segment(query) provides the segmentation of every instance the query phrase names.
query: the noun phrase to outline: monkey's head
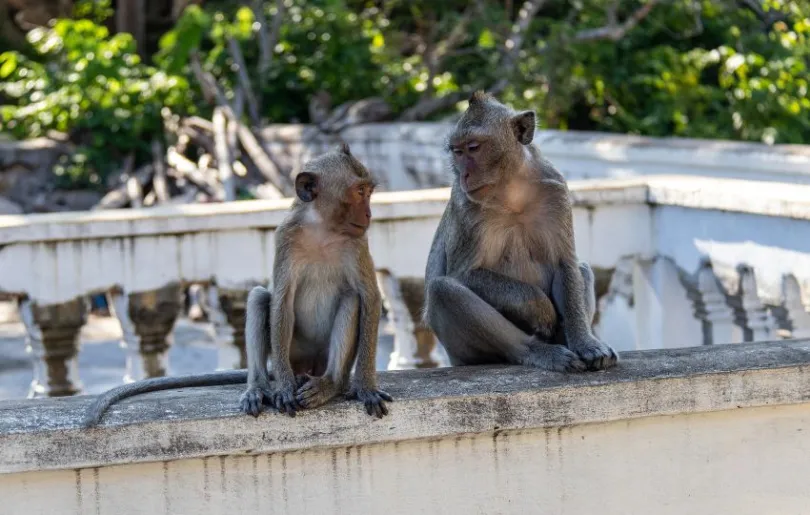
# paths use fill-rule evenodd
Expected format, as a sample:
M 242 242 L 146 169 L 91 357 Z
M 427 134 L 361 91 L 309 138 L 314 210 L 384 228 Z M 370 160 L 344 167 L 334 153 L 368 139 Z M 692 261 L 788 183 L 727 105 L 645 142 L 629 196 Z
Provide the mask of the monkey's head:
M 448 150 L 452 155 L 452 168 L 462 190 L 473 201 L 484 200 L 508 174 L 520 169 L 525 155 L 525 147 L 531 144 L 534 137 L 536 120 L 535 111 L 516 112 L 482 91 L 477 91 L 471 97 L 467 109 L 448 139 Z
M 364 236 L 371 222 L 370 197 L 375 187 L 376 183 L 367 168 L 351 154 L 349 146 L 345 143 L 336 151 L 332 151 L 307 162 L 295 180 L 297 199 L 303 204 L 305 209 L 313 210 L 330 231 L 356 238 Z

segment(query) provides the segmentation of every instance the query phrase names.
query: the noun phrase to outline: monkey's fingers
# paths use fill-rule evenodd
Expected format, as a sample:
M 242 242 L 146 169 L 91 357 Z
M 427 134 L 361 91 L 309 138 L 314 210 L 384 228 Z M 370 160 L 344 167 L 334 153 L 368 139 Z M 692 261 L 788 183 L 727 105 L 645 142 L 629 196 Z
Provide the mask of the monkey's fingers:
M 250 389 L 243 394 L 240 400 L 240 406 L 243 412 L 257 418 L 261 411 L 263 402 L 265 402 L 266 398 L 260 389 Z
M 377 393 L 380 397 L 386 401 L 391 402 L 395 401 L 394 400 L 391 396 L 391 395 L 386 392 L 382 390 L 378 390 Z

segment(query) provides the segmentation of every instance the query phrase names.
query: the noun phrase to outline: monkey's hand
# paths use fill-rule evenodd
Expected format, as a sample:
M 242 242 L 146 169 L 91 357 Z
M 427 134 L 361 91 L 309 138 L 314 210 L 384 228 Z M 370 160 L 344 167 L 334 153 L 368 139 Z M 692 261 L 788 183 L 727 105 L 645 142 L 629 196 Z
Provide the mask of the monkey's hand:
M 338 392 L 337 386 L 332 379 L 327 376 L 322 376 L 318 377 L 311 377 L 303 384 L 299 387 L 296 393 L 296 399 L 303 408 L 314 408 L 322 405 L 335 397 Z
M 279 381 L 270 398 L 272 399 L 271 404 L 281 413 L 285 413 L 294 418 L 297 410 L 301 407 L 296 399 L 297 381 L 298 380 L 294 379 L 288 382 Z
M 589 370 L 602 370 L 615 365 L 618 361 L 618 355 L 612 348 L 591 334 L 587 334 L 583 337 L 577 338 L 569 338 L 568 345 L 571 350 L 578 355 L 581 360 L 585 363 Z
M 240 405 L 243 412 L 250 415 L 257 417 L 261 411 L 262 405 L 265 401 L 265 399 L 272 399 L 273 392 L 269 385 L 270 384 L 253 384 L 255 385 L 250 385 L 240 398 Z
M 371 388 L 359 385 L 353 385 L 346 397 L 349 399 L 356 399 L 364 403 L 366 412 L 370 415 L 380 418 L 388 414 L 388 409 L 384 401 L 393 402 L 393 398 L 386 392 L 377 388 Z

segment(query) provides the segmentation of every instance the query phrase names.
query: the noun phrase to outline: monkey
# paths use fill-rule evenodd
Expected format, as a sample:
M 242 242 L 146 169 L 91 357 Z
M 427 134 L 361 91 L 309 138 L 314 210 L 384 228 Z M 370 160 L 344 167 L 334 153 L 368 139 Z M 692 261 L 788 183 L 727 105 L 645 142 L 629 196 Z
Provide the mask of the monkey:
M 385 403 L 393 401 L 393 397 L 376 386 L 376 349 L 382 302 L 376 281 L 374 264 L 368 247 L 367 232 L 371 222 L 370 197 L 377 184 L 367 168 L 353 156 L 345 142 L 340 148 L 307 162 L 295 179 L 296 194 L 290 211 L 276 230 L 272 290 L 257 285 L 250 291 L 247 300 L 245 325 L 247 369 L 177 377 L 152 378 L 114 388 L 96 399 L 85 418 L 84 427 L 96 426 L 108 407 L 119 400 L 142 393 L 177 388 L 246 383 L 246 389 L 239 399 L 240 410 L 257 418 L 265 404 L 293 417 L 299 409 L 319 407 L 342 393 L 363 403 L 367 414 L 381 418 L 389 413 Z M 268 356 L 271 362 L 272 374 L 267 367 Z
M 578 261 L 574 239 L 572 207 L 568 187 L 563 175 L 540 152 L 533 142 L 536 126 L 535 110 L 515 111 L 483 91 L 474 92 L 466 110 L 446 139 L 446 150 L 453 175 L 450 197 L 433 239 L 426 263 L 424 320 L 442 343 L 453 366 L 488 364 L 519 364 L 562 373 L 605 369 L 618 363 L 617 353 L 593 334 L 591 326 L 595 311 L 594 273 L 587 263 Z

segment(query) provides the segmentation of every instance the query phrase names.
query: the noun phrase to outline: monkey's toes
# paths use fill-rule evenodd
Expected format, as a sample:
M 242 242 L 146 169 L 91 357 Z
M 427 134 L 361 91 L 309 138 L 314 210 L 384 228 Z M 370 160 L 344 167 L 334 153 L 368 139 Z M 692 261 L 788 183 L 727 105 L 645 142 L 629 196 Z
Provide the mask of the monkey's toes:
M 353 397 L 364 403 L 365 410 L 369 416 L 374 416 L 377 418 L 381 418 L 389 413 L 389 411 L 384 401 L 393 402 L 393 398 L 386 392 L 382 390 L 359 390 L 353 394 Z
M 295 376 L 296 386 L 297 388 L 301 388 L 303 386 L 313 378 L 307 374 L 303 374 Z
M 602 370 L 612 367 L 618 362 L 618 356 L 614 350 L 609 346 L 594 337 L 593 339 L 585 344 L 580 345 L 574 348 L 575 352 L 591 371 Z
M 249 389 L 245 392 L 243 394 L 240 399 L 240 405 L 243 412 L 254 417 L 257 417 L 261 411 L 265 396 L 264 392 L 259 387 Z
M 276 409 L 281 413 L 287 414 L 292 417 L 296 417 L 296 411 L 301 407 L 296 400 L 294 391 L 290 390 L 276 391 L 273 397 L 273 403 Z

